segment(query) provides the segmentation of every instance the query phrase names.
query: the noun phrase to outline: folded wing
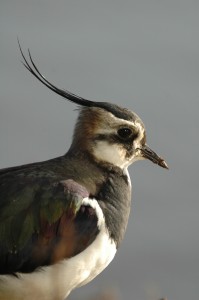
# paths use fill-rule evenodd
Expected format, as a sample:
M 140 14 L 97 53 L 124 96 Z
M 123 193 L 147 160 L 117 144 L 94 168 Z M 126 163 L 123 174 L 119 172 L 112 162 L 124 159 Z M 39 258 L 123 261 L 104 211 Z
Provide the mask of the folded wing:
M 42 175 L 38 176 L 37 168 L 31 172 L 29 177 L 29 172 L 18 171 L 10 172 L 11 177 L 6 169 L 0 173 L 0 274 L 9 274 L 19 272 L 31 272 L 35 269 L 44 266 L 53 264 L 63 259 L 71 257 L 78 254 L 90 245 L 96 237 L 99 231 L 97 225 L 97 217 L 93 207 L 82 205 L 82 200 L 90 195 L 88 191 L 82 186 L 73 180 L 69 179 L 63 180 L 57 180 L 56 176 L 50 176 Z

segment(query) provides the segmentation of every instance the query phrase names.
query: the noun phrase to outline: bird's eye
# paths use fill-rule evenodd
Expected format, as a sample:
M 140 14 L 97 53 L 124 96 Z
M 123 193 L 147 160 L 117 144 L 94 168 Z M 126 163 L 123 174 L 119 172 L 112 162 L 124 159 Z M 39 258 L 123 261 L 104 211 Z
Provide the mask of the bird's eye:
M 126 127 L 127 128 L 122 128 L 118 129 L 117 133 L 120 138 L 125 139 L 126 139 L 131 136 L 132 132 L 132 130 Z

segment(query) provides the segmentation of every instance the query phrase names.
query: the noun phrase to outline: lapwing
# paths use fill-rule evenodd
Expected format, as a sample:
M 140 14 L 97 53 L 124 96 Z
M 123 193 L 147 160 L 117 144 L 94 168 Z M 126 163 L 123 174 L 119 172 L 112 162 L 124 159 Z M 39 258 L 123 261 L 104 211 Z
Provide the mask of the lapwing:
M 29 49 L 27 59 L 19 44 L 24 66 L 41 82 L 50 89 L 64 98 L 78 105 L 79 109 L 79 115 L 75 127 L 71 145 L 67 153 L 62 156 L 42 162 L 38 162 L 0 170 L 0 299 L 8 300 L 47 300 L 51 299 L 62 300 L 66 298 L 72 290 L 89 282 L 105 269 L 114 257 L 126 231 L 131 205 L 131 183 L 128 171 L 129 165 L 138 160 L 147 159 L 162 167 L 167 168 L 166 162 L 147 146 L 145 127 L 138 115 L 127 109 L 108 102 L 97 102 L 85 99 L 65 90 L 59 89 L 42 75 L 33 60 Z

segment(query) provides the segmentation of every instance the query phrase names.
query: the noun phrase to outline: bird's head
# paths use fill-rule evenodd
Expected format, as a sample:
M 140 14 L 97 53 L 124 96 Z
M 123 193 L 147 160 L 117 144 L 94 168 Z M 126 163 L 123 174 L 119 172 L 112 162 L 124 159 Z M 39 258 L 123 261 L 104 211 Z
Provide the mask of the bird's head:
M 80 149 L 87 151 L 98 161 L 107 162 L 124 169 L 137 160 L 148 159 L 164 168 L 167 168 L 165 161 L 149 148 L 146 142 L 146 134 L 144 125 L 142 121 L 134 112 L 109 103 L 101 102 L 103 107 L 83 107 L 80 112 L 74 133 L 72 147 L 73 150 Z
M 66 90 L 59 89 L 45 78 L 40 72 L 36 66 L 32 58 L 29 50 L 28 49 L 29 61 L 25 57 L 19 43 L 19 47 L 23 58 L 23 63 L 26 68 L 41 82 L 54 92 L 74 103 L 78 104 L 80 107 L 80 112 L 74 133 L 73 140 L 70 151 L 86 151 L 93 156 L 95 160 L 112 164 L 123 169 L 127 167 L 135 161 L 143 159 L 148 159 L 164 168 L 168 168 L 166 162 L 152 150 L 148 146 L 146 143 L 146 134 L 144 125 L 141 119 L 133 112 L 129 110 L 107 102 L 97 102 L 85 99 L 74 94 Z

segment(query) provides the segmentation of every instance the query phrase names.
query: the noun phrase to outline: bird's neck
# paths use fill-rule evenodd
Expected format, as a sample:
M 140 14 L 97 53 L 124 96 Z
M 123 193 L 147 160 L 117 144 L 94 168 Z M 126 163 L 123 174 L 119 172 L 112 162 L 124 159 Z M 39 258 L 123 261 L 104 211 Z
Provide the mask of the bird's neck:
M 79 183 L 86 187 L 89 192 L 89 197 L 97 200 L 102 209 L 104 213 L 107 226 L 110 235 L 113 240 L 119 245 L 124 235 L 126 228 L 130 211 L 131 197 L 131 187 L 130 180 L 128 175 L 128 171 L 125 171 L 111 164 L 97 162 L 93 157 L 86 152 L 78 151 L 73 152 L 69 151 L 66 155 L 67 160 L 74 167 L 70 169 L 72 169 L 75 170 L 74 178 L 72 178 Z M 76 171 L 74 166 L 78 166 Z

